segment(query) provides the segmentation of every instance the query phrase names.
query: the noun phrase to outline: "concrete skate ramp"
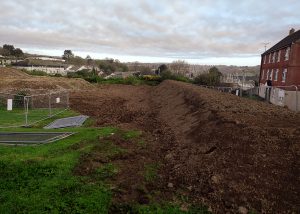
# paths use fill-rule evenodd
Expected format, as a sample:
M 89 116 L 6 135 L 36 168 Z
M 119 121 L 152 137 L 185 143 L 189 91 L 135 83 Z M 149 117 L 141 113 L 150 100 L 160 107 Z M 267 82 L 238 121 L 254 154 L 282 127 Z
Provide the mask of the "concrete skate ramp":
M 89 116 L 81 115 L 80 116 L 70 117 L 60 119 L 56 120 L 43 128 L 46 129 L 53 129 L 69 127 L 78 127 L 82 125 L 86 120 L 88 117 Z
M 19 132 L 0 132 L 0 144 L 13 145 L 23 145 L 40 144 L 44 144 L 54 142 L 58 140 L 60 140 L 70 136 L 74 134 L 75 133 L 69 132 L 52 133 L 42 132 L 37 133 Z

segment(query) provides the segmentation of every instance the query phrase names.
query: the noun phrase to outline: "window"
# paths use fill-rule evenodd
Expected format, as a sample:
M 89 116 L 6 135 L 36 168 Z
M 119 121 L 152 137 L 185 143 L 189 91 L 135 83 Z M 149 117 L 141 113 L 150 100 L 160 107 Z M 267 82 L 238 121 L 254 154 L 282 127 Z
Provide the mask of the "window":
M 276 52 L 274 52 L 272 58 L 272 63 L 273 63 L 277 62 L 275 60 L 276 56 Z
M 266 64 L 266 54 L 264 57 L 263 64 Z
M 280 62 L 281 52 L 281 50 L 279 50 L 277 57 L 277 62 Z
M 271 69 L 270 75 L 269 79 L 272 80 L 273 76 L 273 69 Z
M 268 57 L 269 58 L 268 63 L 271 63 L 271 54 L 269 54 Z
M 282 82 L 285 82 L 286 80 L 287 75 L 287 71 L 286 67 L 283 71 L 282 76 Z
M 264 70 L 262 70 L 261 78 L 263 81 L 264 77 Z
M 285 55 L 285 61 L 289 60 L 290 48 L 289 46 L 286 50 Z
M 266 77 L 267 81 L 269 78 L 269 74 L 270 72 L 268 68 Z
M 277 82 L 278 78 L 279 69 L 276 69 L 274 79 L 275 82 L 276 80 Z

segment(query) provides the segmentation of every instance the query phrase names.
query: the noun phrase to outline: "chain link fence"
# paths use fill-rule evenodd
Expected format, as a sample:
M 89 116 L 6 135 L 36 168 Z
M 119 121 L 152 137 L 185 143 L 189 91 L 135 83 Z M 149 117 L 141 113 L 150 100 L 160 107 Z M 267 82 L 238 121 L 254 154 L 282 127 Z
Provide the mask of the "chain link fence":
M 260 100 L 268 102 L 278 106 L 287 107 L 292 110 L 298 112 L 300 109 L 300 94 L 299 92 L 300 86 L 293 85 L 289 86 L 272 86 L 274 87 L 262 85 L 250 88 L 244 89 L 240 87 L 225 87 L 209 86 L 201 85 L 201 87 L 203 87 L 213 89 L 222 92 L 234 94 L 238 96 L 251 98 L 252 99 Z
M 69 92 L 60 90 L 61 91 L 37 90 L 24 90 L 20 91 L 12 91 L 0 92 L 0 128 L 18 127 L 25 126 L 30 126 L 34 124 L 59 114 L 69 108 Z

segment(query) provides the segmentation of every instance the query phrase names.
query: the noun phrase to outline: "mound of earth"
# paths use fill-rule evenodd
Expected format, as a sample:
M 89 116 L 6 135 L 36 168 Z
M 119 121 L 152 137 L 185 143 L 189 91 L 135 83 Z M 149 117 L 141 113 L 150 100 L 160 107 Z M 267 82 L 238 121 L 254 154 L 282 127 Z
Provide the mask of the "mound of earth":
M 16 69 L 10 68 L 0 68 L 0 82 L 1 80 L 0 89 L 2 91 L 11 90 L 11 89 L 15 90 L 32 89 L 49 89 L 56 90 L 60 89 L 75 90 L 85 90 L 89 89 L 90 90 L 94 88 L 94 86 L 86 81 L 82 79 L 72 79 L 61 77 L 56 77 L 36 76 L 32 76 L 25 73 Z
M 130 149 L 133 154 L 113 161 L 123 163 L 120 173 L 116 178 L 115 185 L 122 186 L 123 191 L 115 195 L 118 201 L 128 202 L 139 201 L 141 194 L 156 192 L 162 197 L 175 200 L 173 196 L 179 194 L 187 197 L 192 204 L 207 204 L 215 213 L 254 211 L 264 213 L 286 213 L 299 212 L 300 206 L 300 115 L 283 108 L 277 107 L 266 103 L 250 100 L 185 83 L 170 81 L 165 81 L 157 87 L 116 85 L 101 86 L 98 91 L 92 91 L 74 92 L 71 96 L 71 107 L 94 118 L 97 126 L 105 126 L 112 125 L 127 129 L 135 129 L 143 131 L 147 144 L 147 151 L 134 150 L 131 144 Z M 143 163 L 159 163 L 159 175 L 156 181 L 141 191 L 136 183 L 140 180 Z M 126 177 L 135 182 L 126 181 Z M 130 170 L 131 176 L 125 175 Z
M 30 75 L 27 74 L 23 72 L 12 68 L 0 67 L 0 79 L 17 78 L 30 78 Z

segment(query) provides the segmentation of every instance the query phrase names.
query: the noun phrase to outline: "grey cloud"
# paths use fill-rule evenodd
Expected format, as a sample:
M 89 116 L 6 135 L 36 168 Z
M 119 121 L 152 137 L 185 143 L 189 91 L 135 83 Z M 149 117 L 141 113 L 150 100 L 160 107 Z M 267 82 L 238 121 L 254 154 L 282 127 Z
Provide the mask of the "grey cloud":
M 255 0 L 245 1 L 230 0 L 225 2 L 220 0 L 212 1 L 169 1 L 165 0 L 157 1 L 127 1 L 115 0 L 109 1 L 77 0 L 53 1 L 37 0 L 24 1 L 18 0 L 2 0 L 0 10 L 0 42 L 16 44 L 29 48 L 58 49 L 67 48 L 112 54 L 155 56 L 169 57 L 182 56 L 186 58 L 221 57 L 250 56 L 259 54 L 263 49 L 262 42 L 267 41 L 273 43 L 284 36 L 290 27 L 300 28 L 300 20 L 295 8 L 300 8 L 300 2 L 293 0 L 288 0 L 293 4 L 292 8 L 289 4 L 283 5 L 280 0 L 272 1 L 273 9 L 268 2 Z

